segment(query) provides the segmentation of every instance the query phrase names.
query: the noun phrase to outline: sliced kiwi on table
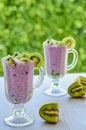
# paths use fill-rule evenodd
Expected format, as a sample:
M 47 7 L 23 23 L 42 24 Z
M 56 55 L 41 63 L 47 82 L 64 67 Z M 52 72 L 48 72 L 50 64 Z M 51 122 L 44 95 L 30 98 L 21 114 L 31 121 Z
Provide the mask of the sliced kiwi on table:
M 59 120 L 59 107 L 58 103 L 50 103 L 42 105 L 40 109 L 39 108 L 39 113 L 40 117 L 46 121 L 46 122 L 53 123 L 57 123 Z
M 77 81 L 73 82 L 68 88 L 68 93 L 71 97 L 75 97 L 76 98 L 81 97 L 85 95 L 85 90 L 84 92 L 83 86 L 78 79 Z
M 75 80 L 79 80 L 82 85 L 85 92 L 86 92 L 86 77 L 84 76 L 77 76 L 79 77 Z

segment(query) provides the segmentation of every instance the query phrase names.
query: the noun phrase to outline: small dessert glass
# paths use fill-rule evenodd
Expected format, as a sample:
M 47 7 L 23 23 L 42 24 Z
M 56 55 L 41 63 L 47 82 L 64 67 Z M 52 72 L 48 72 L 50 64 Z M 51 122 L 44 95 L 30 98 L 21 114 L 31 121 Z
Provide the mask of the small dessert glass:
M 73 68 L 76 64 L 77 63 L 78 55 L 77 51 L 74 49 L 68 49 L 66 45 L 60 46 L 55 45 L 51 45 L 44 43 L 43 46 L 44 52 L 45 68 L 45 73 L 47 76 L 51 78 L 51 82 L 50 87 L 44 90 L 44 93 L 48 95 L 55 96 L 61 96 L 66 94 L 68 92 L 65 89 L 61 88 L 60 84 L 59 83 L 61 78 L 66 74 L 67 70 L 69 70 Z M 73 59 L 71 64 L 69 65 L 67 65 L 68 59 L 69 58 L 68 55 L 70 53 L 74 54 L 73 55 Z
M 24 107 L 24 104 L 28 102 L 31 98 L 33 93 L 33 89 L 39 87 L 42 83 L 44 78 L 44 74 L 41 67 L 39 68 L 35 68 L 39 70 L 39 76 L 37 82 L 36 81 L 35 86 L 33 86 L 34 72 L 35 66 L 34 68 L 34 63 L 33 61 L 29 61 L 28 63 L 21 62 L 17 63 L 16 67 L 15 68 L 11 67 L 5 59 L 4 57 L 2 60 L 4 74 L 5 86 L 5 94 L 7 99 L 10 103 L 14 104 L 13 111 L 11 115 L 5 117 L 5 123 L 8 125 L 16 127 L 26 126 L 32 124 L 34 120 L 34 118 L 31 114 L 27 114 Z

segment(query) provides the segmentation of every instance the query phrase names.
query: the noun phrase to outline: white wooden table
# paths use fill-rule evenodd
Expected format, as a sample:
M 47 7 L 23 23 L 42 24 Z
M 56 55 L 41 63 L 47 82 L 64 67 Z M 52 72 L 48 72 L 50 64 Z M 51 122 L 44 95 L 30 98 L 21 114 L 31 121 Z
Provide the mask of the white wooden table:
M 4 122 L 4 117 L 12 112 L 13 105 L 8 102 L 5 96 L 4 89 L 4 78 L 2 77 L 0 77 L 0 130 L 86 130 L 86 95 L 85 97 L 76 99 L 72 98 L 67 94 L 64 96 L 58 97 L 54 97 L 48 96 L 43 93 L 44 89 L 49 86 L 49 80 L 45 75 L 45 79 L 43 83 L 40 88 L 34 90 L 33 95 L 30 101 L 26 104 L 25 105 L 27 112 L 27 113 L 31 113 L 34 117 L 35 118 L 35 122 L 31 125 L 26 127 L 19 128 L 15 128 L 7 126 Z M 41 106 L 42 105 L 46 103 L 50 103 L 51 102 L 58 102 L 60 111 L 59 116 L 59 122 L 56 124 L 49 124 L 45 122 L 45 121 L 40 118 L 39 113 L 39 109 Z M 61 80 L 61 86 L 67 89 L 70 84 L 75 80 L 78 75 L 81 75 L 86 76 L 86 73 L 77 73 L 73 74 L 68 74 L 64 76 Z

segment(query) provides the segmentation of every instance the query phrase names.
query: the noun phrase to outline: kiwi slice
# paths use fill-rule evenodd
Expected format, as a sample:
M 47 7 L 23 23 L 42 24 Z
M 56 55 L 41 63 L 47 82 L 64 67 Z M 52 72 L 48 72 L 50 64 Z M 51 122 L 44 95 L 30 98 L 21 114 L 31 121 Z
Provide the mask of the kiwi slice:
M 50 43 L 50 41 L 51 40 L 47 39 L 43 42 L 43 44 L 47 44 L 46 45 Z
M 84 76 L 77 76 L 79 77 L 75 80 L 80 80 L 80 82 L 82 85 L 85 92 L 86 92 L 86 77 Z
M 40 67 L 43 63 L 43 59 L 41 55 L 39 53 L 35 52 L 36 53 L 30 53 L 30 60 L 33 60 L 34 62 L 35 67 Z
M 38 53 L 37 52 L 28 54 L 29 53 L 25 53 L 21 54 L 17 52 L 13 52 L 15 53 L 11 56 L 11 55 L 6 56 L 6 59 L 11 67 L 14 68 L 15 68 L 18 60 L 22 62 L 27 63 L 31 60 L 35 61 L 34 62 L 35 67 L 40 67 L 42 65 L 43 61 L 43 60 L 42 56 Z
M 39 114 L 41 118 L 48 122 L 53 123 L 57 123 L 59 120 L 59 108 L 58 103 L 50 103 L 42 105 L 40 109 L 39 110 Z
M 63 44 L 64 45 L 68 45 L 66 46 L 70 49 L 74 49 L 75 47 L 75 43 L 76 45 L 75 39 L 72 37 L 66 37 L 62 40 Z
M 64 45 L 63 41 L 58 41 L 58 45 L 57 43 L 58 46 L 63 46 Z
M 27 58 L 21 58 L 21 61 L 25 63 L 28 63 L 29 61 L 29 59 Z
M 15 58 L 19 59 L 23 56 L 19 53 L 17 52 L 14 52 L 13 57 L 17 57 Z
M 10 66 L 10 68 L 11 66 L 14 70 L 17 64 L 15 60 L 14 60 L 12 56 L 9 56 L 7 59 L 8 63 Z
M 49 39 L 51 40 L 48 39 L 44 41 L 43 44 L 53 45 L 57 45 L 58 43 L 58 41 L 54 39 Z
M 22 56 L 24 58 L 26 58 L 30 60 L 30 54 L 28 53 L 23 53 Z
M 76 98 L 81 97 L 85 95 L 85 92 L 82 85 L 81 85 L 80 81 L 76 80 L 78 81 L 73 82 L 68 88 L 68 93 L 71 97 L 75 97 Z
M 57 45 L 57 41 L 53 39 L 51 39 L 49 43 L 49 45 Z

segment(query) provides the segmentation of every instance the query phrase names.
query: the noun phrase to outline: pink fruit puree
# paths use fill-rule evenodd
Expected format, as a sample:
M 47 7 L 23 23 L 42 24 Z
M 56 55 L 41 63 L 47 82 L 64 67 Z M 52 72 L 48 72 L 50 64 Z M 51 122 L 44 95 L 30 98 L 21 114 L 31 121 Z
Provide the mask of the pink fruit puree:
M 67 49 L 68 51 L 67 46 L 62 46 L 52 45 L 44 44 L 44 49 L 45 63 L 45 68 L 48 75 L 57 74 L 64 75 L 66 72 L 66 70 L 67 66 L 66 68 L 67 64 Z
M 4 60 L 3 62 L 4 68 L 4 76 L 5 74 L 4 78 L 5 76 L 6 87 L 5 92 L 6 90 L 6 96 L 8 100 L 12 103 L 26 103 L 30 98 L 32 94 L 33 80 L 33 73 L 34 65 L 32 61 L 31 61 L 27 63 L 21 62 L 19 61 L 16 66 L 15 68 L 10 67 L 10 66 L 7 61 Z

